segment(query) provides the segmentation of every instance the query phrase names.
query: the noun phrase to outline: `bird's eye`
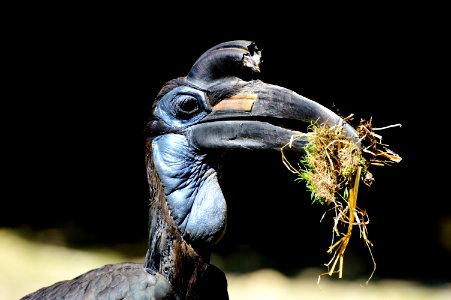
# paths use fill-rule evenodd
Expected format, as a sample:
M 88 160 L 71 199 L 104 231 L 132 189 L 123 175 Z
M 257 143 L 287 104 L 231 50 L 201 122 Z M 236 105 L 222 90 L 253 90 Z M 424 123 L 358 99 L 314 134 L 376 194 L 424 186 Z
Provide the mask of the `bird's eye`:
M 190 95 L 180 95 L 175 99 L 176 101 L 176 116 L 182 119 L 189 119 L 196 115 L 200 110 L 200 105 L 198 99 Z

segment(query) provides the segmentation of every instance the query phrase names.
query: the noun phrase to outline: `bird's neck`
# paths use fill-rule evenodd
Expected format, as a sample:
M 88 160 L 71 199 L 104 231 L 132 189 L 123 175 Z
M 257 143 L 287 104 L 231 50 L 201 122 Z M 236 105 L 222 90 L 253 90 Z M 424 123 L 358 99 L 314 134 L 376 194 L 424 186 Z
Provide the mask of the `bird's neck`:
M 209 299 L 206 297 L 211 297 L 211 292 L 223 294 L 227 294 L 227 285 L 224 273 L 209 263 L 210 259 L 210 253 L 209 249 L 195 249 L 184 240 L 180 232 L 170 216 L 164 196 L 163 188 L 153 167 L 151 161 L 149 161 L 150 165 L 149 172 L 149 181 L 152 185 L 149 230 L 149 247 L 146 256 L 144 266 L 165 276 L 172 285 L 175 292 L 183 291 L 183 294 L 179 295 L 180 299 Z M 199 295 L 199 291 L 204 291 L 207 290 L 208 296 Z M 198 288 L 201 286 L 205 288 Z M 214 299 L 221 299 L 220 297 Z

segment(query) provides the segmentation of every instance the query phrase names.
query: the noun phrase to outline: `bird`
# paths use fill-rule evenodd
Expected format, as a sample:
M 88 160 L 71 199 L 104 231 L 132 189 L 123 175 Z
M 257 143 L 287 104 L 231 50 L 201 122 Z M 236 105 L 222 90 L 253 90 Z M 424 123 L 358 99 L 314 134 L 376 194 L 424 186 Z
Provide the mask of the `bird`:
M 163 84 L 152 103 L 149 117 L 144 129 L 145 137 L 145 149 L 144 158 L 149 188 L 149 199 L 148 248 L 143 262 L 129 262 L 105 265 L 69 280 L 64 280 L 39 289 L 24 296 L 21 300 L 49 299 L 229 299 L 226 274 L 210 262 L 212 249 L 224 236 L 227 226 L 227 203 L 218 180 L 218 154 L 222 151 L 280 151 L 290 140 L 292 136 L 302 133 L 299 129 L 315 120 L 331 126 L 343 123 L 348 138 L 357 140 L 358 136 L 354 128 L 338 115 L 326 107 L 287 88 L 260 81 L 262 51 L 253 40 L 232 40 L 220 43 L 206 50 L 193 64 L 187 75 L 172 79 Z M 303 153 L 308 140 L 300 134 L 287 149 L 296 153 Z

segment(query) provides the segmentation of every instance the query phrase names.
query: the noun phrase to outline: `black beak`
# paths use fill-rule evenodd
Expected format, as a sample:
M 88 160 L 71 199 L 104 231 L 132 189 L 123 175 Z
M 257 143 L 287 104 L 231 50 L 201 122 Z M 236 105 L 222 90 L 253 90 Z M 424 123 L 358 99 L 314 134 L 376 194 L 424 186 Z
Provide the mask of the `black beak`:
M 289 143 L 293 136 L 297 137 L 288 149 L 297 152 L 304 152 L 304 147 L 308 142 L 306 131 L 307 126 L 313 122 L 334 126 L 343 123 L 345 132 L 348 138 L 357 142 L 359 138 L 356 131 L 339 116 L 327 108 L 316 102 L 302 96 L 291 90 L 278 86 L 269 84 L 256 80 L 242 87 L 239 92 L 228 98 L 223 99 L 214 106 L 212 112 L 198 124 L 191 127 L 187 130 L 188 140 L 195 147 L 202 149 L 245 149 L 268 150 L 280 150 Z

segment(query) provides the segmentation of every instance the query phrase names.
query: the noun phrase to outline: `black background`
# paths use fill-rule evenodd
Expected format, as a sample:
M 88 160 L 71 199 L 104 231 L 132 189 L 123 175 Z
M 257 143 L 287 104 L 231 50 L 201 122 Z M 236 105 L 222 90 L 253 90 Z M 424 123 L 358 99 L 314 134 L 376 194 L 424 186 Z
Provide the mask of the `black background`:
M 312 11 L 291 7 L 273 7 L 263 14 L 254 9 L 228 3 L 213 11 L 190 10 L 177 4 L 160 7 L 50 7 L 21 11 L 8 23 L 6 90 L 3 100 L 4 166 L 3 192 L 0 226 L 34 230 L 64 228 L 72 245 L 132 243 L 146 239 L 148 199 L 144 165 L 143 130 L 151 102 L 164 82 L 187 73 L 193 63 L 204 51 L 218 43 L 235 39 L 253 40 L 263 49 L 262 80 L 289 88 L 346 116 L 353 113 L 357 120 L 372 118 L 375 128 L 399 123 L 403 126 L 382 131 L 383 141 L 404 159 L 399 164 L 373 170 L 376 181 L 371 188 L 361 187 L 359 205 L 367 210 L 370 220 L 368 228 L 377 265 L 376 276 L 417 278 L 425 281 L 449 279 L 450 248 L 445 248 L 444 225 L 451 217 L 449 196 L 446 117 L 448 94 L 444 92 L 447 73 L 444 26 L 439 12 L 421 7 L 354 8 L 356 12 L 340 13 L 333 8 Z M 279 154 L 244 153 L 240 155 L 226 154 L 219 176 L 229 205 L 229 227 L 226 235 L 215 251 L 226 257 L 243 246 L 262 255 L 261 265 L 278 268 L 288 273 L 310 266 L 318 267 L 330 258 L 325 252 L 330 242 L 330 223 L 319 221 L 324 208 L 311 204 L 303 185 L 293 182 L 294 176 L 282 165 Z M 356 263 L 365 266 L 356 275 L 367 274 L 372 268 L 371 259 L 356 231 L 349 253 Z

